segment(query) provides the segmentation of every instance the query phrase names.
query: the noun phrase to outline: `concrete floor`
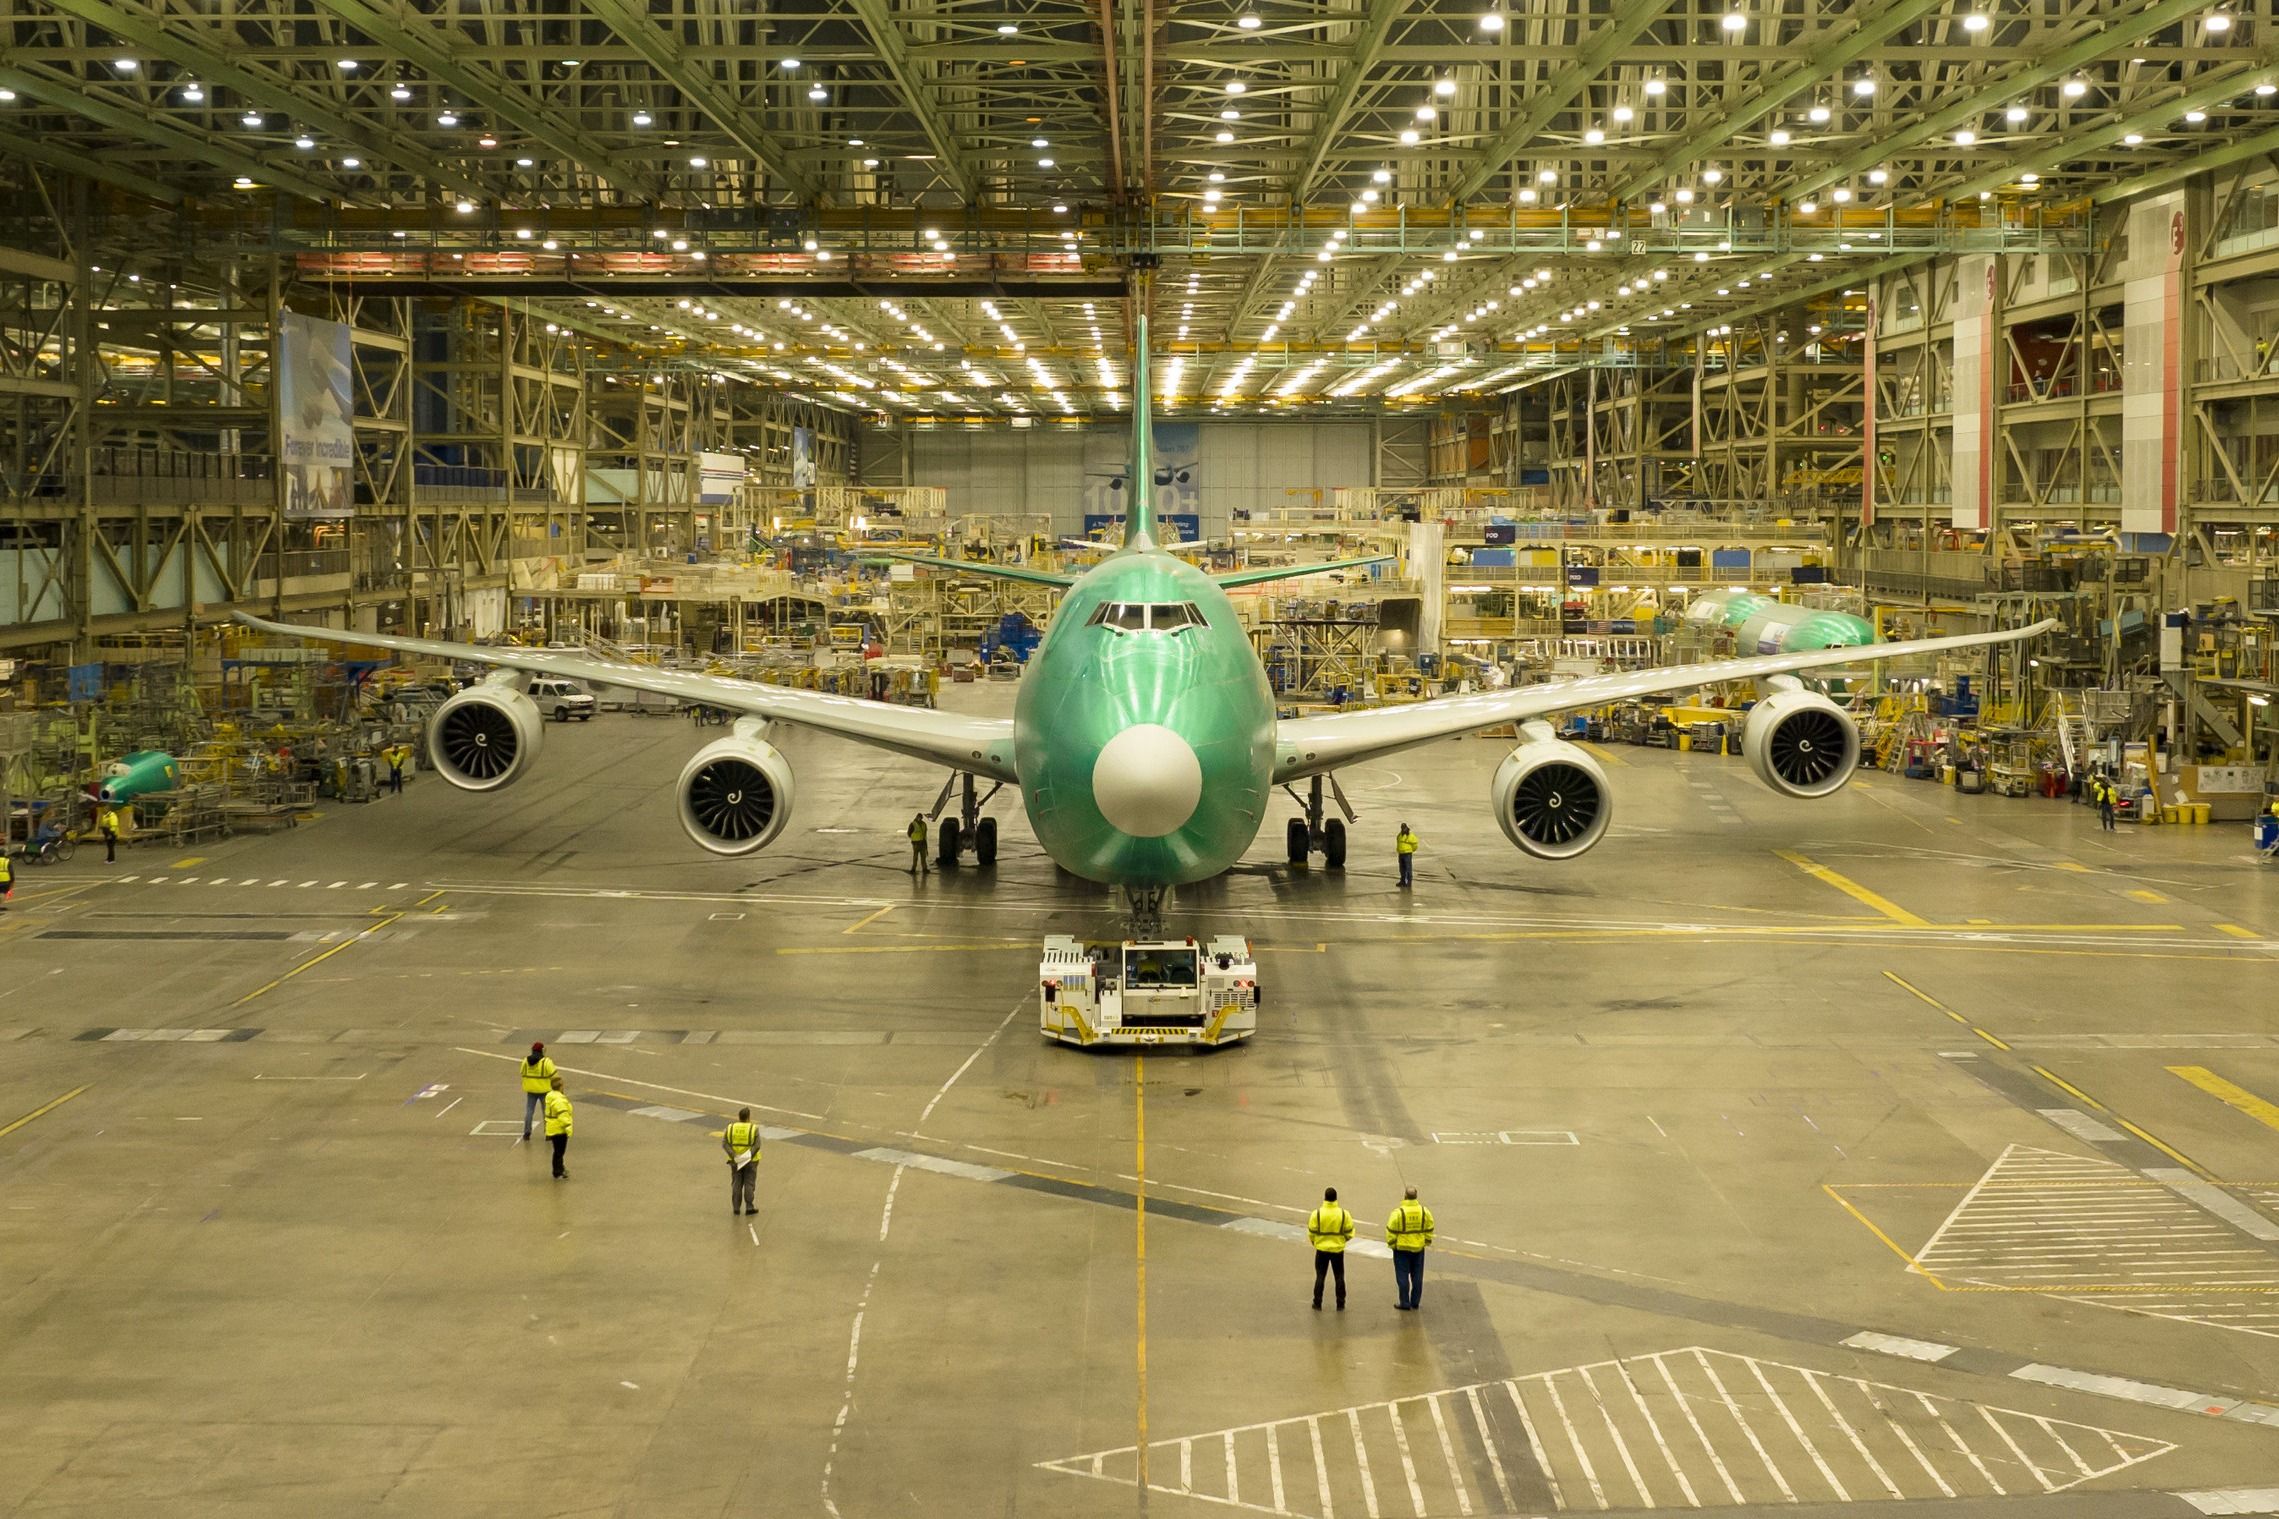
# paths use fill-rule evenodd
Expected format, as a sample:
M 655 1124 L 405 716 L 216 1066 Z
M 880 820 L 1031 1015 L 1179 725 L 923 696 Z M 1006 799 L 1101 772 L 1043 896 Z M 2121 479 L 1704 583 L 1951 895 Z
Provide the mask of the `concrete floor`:
M 614 1514 L 1488 1515 L 1688 1507 L 1805 1514 L 1894 1499 L 1930 1515 L 2202 1513 L 2180 1491 L 2279 1486 L 2279 1109 L 2279 971 L 2279 872 L 2252 865 L 2241 826 L 2101 835 L 2083 808 L 1974 797 L 1875 776 L 1820 804 L 1776 800 L 1733 759 L 1614 750 L 1615 831 L 1582 861 L 1542 866 L 1508 848 L 1483 806 L 1500 743 L 1467 740 L 1345 776 L 1369 843 L 1342 875 L 1285 869 L 1275 823 L 1242 869 L 1180 904 L 1174 923 L 1253 935 L 1268 988 L 1256 1042 L 1224 1053 L 1078 1053 L 1039 1040 L 1034 955 L 1045 931 L 1114 929 L 1106 896 L 1055 873 L 1011 807 L 997 870 L 910 880 L 899 828 L 940 786 L 935 772 L 817 737 L 790 741 L 804 789 L 785 841 L 742 863 L 702 858 L 673 824 L 667 785 L 697 737 L 680 721 L 615 717 L 551 732 L 536 773 L 490 801 L 431 780 L 284 835 L 28 872 L 0 950 L 0 1515 Z M 1382 1254 L 1356 1255 L 1350 1310 L 1313 1314 L 1299 1220 L 1334 1183 L 1372 1234 L 1408 1182 L 1439 1214 L 1423 1313 L 1397 1315 Z M 515 1057 L 546 1039 L 579 1102 L 569 1183 L 520 1143 Z M 729 1214 L 714 1130 L 742 1102 L 771 1125 L 755 1228 Z M 1426 842 L 1414 894 L 1394 889 L 1390 837 L 1404 817 Z

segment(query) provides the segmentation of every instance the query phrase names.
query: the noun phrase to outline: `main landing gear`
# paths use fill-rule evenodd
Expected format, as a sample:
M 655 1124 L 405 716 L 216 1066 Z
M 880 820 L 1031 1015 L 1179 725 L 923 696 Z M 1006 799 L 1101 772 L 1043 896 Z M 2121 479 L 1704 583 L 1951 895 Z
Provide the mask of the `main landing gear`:
M 981 810 L 995 795 L 1003 783 L 994 783 L 988 792 L 977 797 L 976 777 L 969 773 L 961 773 L 948 780 L 929 815 L 937 820 L 937 863 L 944 871 L 958 867 L 962 853 L 970 849 L 978 866 L 993 866 L 997 856 L 997 820 L 981 816 Z M 954 790 L 959 793 L 958 815 L 943 817 Z
M 1302 798 L 1286 784 L 1283 789 L 1304 809 L 1304 816 L 1290 819 L 1286 827 L 1286 847 L 1288 863 L 1299 868 L 1308 865 L 1311 853 L 1319 851 L 1327 869 L 1343 869 L 1347 851 L 1347 822 L 1356 820 L 1356 815 L 1332 776 L 1317 776 L 1310 778 L 1308 794 Z M 1345 818 L 1325 817 L 1325 784 L 1328 792 Z

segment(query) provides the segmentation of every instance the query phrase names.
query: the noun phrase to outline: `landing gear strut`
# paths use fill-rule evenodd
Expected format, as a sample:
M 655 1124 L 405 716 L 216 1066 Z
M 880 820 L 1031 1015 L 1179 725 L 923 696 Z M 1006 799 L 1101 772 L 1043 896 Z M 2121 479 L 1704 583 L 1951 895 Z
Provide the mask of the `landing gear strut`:
M 1128 937 L 1135 941 L 1152 940 L 1161 937 L 1163 909 L 1169 895 L 1168 887 L 1123 887 L 1128 916 Z
M 1289 865 L 1306 866 L 1312 853 L 1318 850 L 1327 869 L 1343 869 L 1347 850 L 1347 822 L 1358 819 L 1332 776 L 1311 777 L 1307 796 L 1301 797 L 1286 784 L 1283 789 L 1304 809 L 1304 816 L 1290 819 L 1286 828 L 1286 854 Z M 1325 785 L 1330 795 L 1345 818 L 1325 817 Z
M 945 870 L 957 867 L 962 853 L 970 847 L 976 864 L 984 867 L 993 866 L 997 855 L 997 820 L 981 816 L 981 810 L 995 795 L 1003 783 L 994 783 L 986 794 L 977 795 L 976 778 L 970 773 L 960 773 L 946 782 L 929 816 L 937 820 L 938 865 Z M 943 817 L 955 790 L 959 794 L 957 815 Z

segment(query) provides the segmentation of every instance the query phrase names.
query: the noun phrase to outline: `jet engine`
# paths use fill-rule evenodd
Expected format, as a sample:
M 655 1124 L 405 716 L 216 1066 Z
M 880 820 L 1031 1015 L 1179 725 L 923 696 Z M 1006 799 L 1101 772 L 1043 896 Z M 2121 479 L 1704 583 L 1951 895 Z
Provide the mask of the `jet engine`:
M 502 788 L 525 773 L 540 750 L 543 724 L 535 703 L 516 686 L 507 682 L 486 680 L 446 700 L 428 722 L 429 762 L 441 777 L 459 789 L 481 792 Z
M 1807 798 L 1822 797 L 1842 788 L 1856 768 L 1862 755 L 1858 728 L 1851 717 L 1826 696 L 1796 686 L 1780 690 L 1755 705 L 1746 717 L 1742 737 L 1743 755 L 1759 779 L 1771 789 L 1786 796 Z
M 793 772 L 784 754 L 740 723 L 736 732 L 701 749 L 688 763 L 677 782 L 678 810 L 683 827 L 697 844 L 714 853 L 731 857 L 753 853 L 777 839 L 789 819 L 794 793 Z
M 1577 745 L 1554 737 L 1547 725 L 1530 723 L 1524 731 L 1527 738 L 1502 761 L 1491 783 L 1491 800 L 1503 832 L 1523 852 L 1542 860 L 1566 860 L 1580 855 L 1600 841 L 1611 820 L 1613 798 L 1600 762 Z

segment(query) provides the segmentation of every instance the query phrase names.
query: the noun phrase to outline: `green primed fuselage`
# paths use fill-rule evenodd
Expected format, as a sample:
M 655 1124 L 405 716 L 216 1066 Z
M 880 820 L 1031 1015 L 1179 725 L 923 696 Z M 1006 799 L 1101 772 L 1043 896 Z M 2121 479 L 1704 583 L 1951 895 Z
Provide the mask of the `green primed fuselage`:
M 1136 888 L 1189 884 L 1219 875 L 1244 853 L 1258 832 L 1267 805 L 1275 743 L 1275 713 L 1271 688 L 1225 593 L 1210 577 L 1172 555 L 1145 543 L 1128 546 L 1084 575 L 1065 594 L 1021 681 L 1015 708 L 1015 760 L 1028 817 L 1044 850 L 1066 870 L 1095 881 Z M 1183 739 L 1201 765 L 1201 789 L 1191 815 L 1160 837 L 1136 837 L 1109 823 L 1094 795 L 1095 770 L 1102 750 L 1121 733 L 1140 725 L 1160 725 Z M 1103 603 L 1187 604 L 1200 611 L 1205 624 L 1172 630 L 1120 631 L 1092 620 Z

